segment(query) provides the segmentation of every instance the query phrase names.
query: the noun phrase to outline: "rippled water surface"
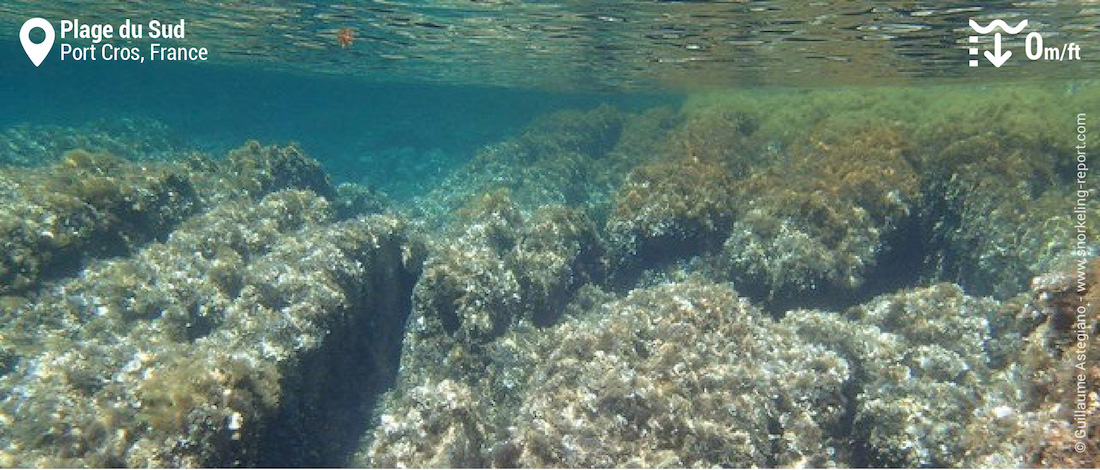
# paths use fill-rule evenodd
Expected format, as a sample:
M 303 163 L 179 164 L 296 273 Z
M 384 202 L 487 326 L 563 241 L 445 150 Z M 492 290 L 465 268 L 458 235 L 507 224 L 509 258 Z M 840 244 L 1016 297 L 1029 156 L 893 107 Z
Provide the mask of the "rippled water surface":
M 205 1 L 189 2 L 49 2 L 6 2 L 0 6 L 1 23 L 20 24 L 29 11 L 48 18 L 78 18 L 86 22 L 185 18 L 189 23 L 187 45 L 208 47 L 215 62 L 263 61 L 276 67 L 359 76 L 370 79 L 535 86 L 560 89 L 688 87 L 742 84 L 866 83 L 915 78 L 966 78 L 991 76 L 994 67 L 966 68 L 970 18 L 984 24 L 994 19 L 1029 20 L 1028 31 L 1041 31 L 1048 42 L 1097 44 L 1100 5 L 1093 1 L 966 2 L 859 1 L 839 2 L 769 1 L 371 1 L 349 2 Z M 1078 76 L 1097 70 L 1098 55 L 1085 52 L 1080 63 L 1041 64 L 1012 59 L 995 77 Z M 345 27 L 355 38 L 350 47 L 340 47 L 336 35 Z M 1022 56 L 1023 33 L 1004 40 Z

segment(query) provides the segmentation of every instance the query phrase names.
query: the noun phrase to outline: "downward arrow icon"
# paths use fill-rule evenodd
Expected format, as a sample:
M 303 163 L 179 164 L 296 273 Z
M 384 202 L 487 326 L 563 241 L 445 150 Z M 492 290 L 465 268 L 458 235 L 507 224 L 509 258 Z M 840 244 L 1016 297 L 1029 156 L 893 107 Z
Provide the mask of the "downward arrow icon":
M 1012 54 L 1013 52 L 1005 50 L 1002 55 L 1001 44 L 1001 33 L 996 33 L 994 37 L 994 52 L 986 51 L 984 53 L 985 57 L 996 67 L 998 68 L 1004 64 Z

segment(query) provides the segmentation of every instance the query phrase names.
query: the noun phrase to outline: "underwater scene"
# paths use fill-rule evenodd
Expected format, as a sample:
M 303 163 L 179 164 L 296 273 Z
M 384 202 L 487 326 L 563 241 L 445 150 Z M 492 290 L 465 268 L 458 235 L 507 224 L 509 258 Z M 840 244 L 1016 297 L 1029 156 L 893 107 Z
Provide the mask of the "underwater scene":
M 1100 145 L 1100 6 L 1095 0 L 995 2 L 922 1 L 646 0 L 75 1 L 0 1 L 0 467 L 714 468 L 1099 467 L 1100 452 L 1100 210 L 1093 148 Z

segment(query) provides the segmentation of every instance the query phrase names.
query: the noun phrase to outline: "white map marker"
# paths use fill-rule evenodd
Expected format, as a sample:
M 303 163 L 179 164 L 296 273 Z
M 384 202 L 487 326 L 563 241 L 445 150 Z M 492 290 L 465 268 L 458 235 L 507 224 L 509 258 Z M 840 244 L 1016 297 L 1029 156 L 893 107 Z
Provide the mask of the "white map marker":
M 22 26 L 20 30 L 20 40 L 25 51 L 32 62 L 37 68 L 48 55 L 52 48 L 55 37 L 55 32 L 50 22 L 42 18 L 33 18 L 26 21 Z M 40 43 L 35 43 L 30 40 L 30 31 L 35 28 L 41 28 L 45 33 L 45 39 Z

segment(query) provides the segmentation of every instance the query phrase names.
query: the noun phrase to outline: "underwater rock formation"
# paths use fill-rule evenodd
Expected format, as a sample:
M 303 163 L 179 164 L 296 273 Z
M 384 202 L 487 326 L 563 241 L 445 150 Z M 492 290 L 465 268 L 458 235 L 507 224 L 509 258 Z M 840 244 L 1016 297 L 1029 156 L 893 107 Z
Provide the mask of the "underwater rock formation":
M 734 218 L 734 202 L 733 193 L 736 189 L 736 182 L 721 165 L 695 158 L 678 160 L 658 160 L 635 168 L 615 195 L 615 206 L 606 227 L 610 241 L 623 259 L 681 256 L 692 251 L 692 247 L 717 246 L 721 237 L 728 233 Z
M 1076 92 L 1059 87 L 1003 87 L 981 95 L 947 89 L 948 99 L 928 101 L 935 105 L 918 113 L 912 124 L 914 142 L 924 150 L 914 154 L 913 163 L 922 176 L 922 189 L 926 195 L 922 212 L 928 234 L 927 278 L 958 282 L 973 293 L 1008 298 L 1027 290 L 1030 278 L 1057 269 L 1076 240 L 1074 230 L 1076 158 L 1075 111 L 1100 105 L 1100 96 L 1093 92 Z M 1082 208 L 1093 222 L 1100 208 L 1092 198 Z M 1100 138 L 1100 132 L 1090 126 L 1087 137 L 1090 142 Z M 1095 224 L 1088 224 L 1088 239 L 1095 245 Z
M 1032 280 L 1030 296 L 1018 319 L 1022 325 L 1032 326 L 1025 340 L 1026 347 L 1020 352 L 1019 367 L 1022 371 L 1021 378 L 1022 390 L 1032 402 L 1031 426 L 1019 434 L 1026 465 L 1050 468 L 1096 468 L 1100 463 L 1100 443 L 1096 438 L 1100 432 L 1100 342 L 1100 258 L 1079 258 L 1065 269 L 1046 273 Z
M 17 359 L 0 379 L 7 392 L 0 401 L 0 414 L 6 424 L 0 432 L 0 466 L 195 466 L 258 465 L 286 444 L 265 443 L 272 435 L 295 439 L 303 448 L 280 450 L 286 455 L 309 456 L 296 451 L 324 452 L 334 437 L 334 416 L 347 414 L 331 390 L 346 390 L 347 400 L 357 403 L 386 384 L 393 372 L 408 297 L 421 260 L 421 247 L 403 222 L 390 216 L 374 216 L 334 223 L 329 202 L 310 191 L 277 191 L 254 203 L 245 199 L 223 204 L 181 225 L 164 243 L 153 243 L 130 258 L 93 263 L 80 276 L 57 285 L 31 305 L 5 312 L 4 348 Z
M 887 128 L 845 136 L 844 140 L 828 141 L 810 139 L 814 145 L 794 150 L 791 160 L 752 171 L 752 175 L 739 183 L 736 198 L 739 215 L 729 230 L 720 255 L 721 265 L 728 269 L 733 279 L 743 290 L 764 293 L 770 298 L 779 296 L 796 297 L 815 291 L 852 292 L 863 284 L 865 278 L 889 246 L 897 230 L 905 227 L 921 200 L 917 175 L 905 159 L 906 143 L 902 135 Z
M 509 190 L 518 207 L 529 211 L 545 205 L 565 205 L 571 207 L 592 209 L 592 217 L 598 221 L 607 210 L 612 192 L 621 182 L 630 169 L 660 153 L 664 145 L 664 136 L 677 124 L 678 114 L 666 108 L 658 108 L 635 114 L 621 112 L 610 106 L 603 106 L 589 111 L 566 111 L 552 114 L 536 120 L 520 136 L 480 150 L 472 161 L 449 177 L 437 188 L 425 195 L 414 198 L 407 210 L 432 225 L 441 226 L 454 222 L 452 217 L 455 211 L 481 196 L 499 190 Z
M 389 396 L 369 448 L 363 456 L 368 464 L 382 466 L 552 466 L 575 467 L 610 466 L 823 466 L 832 461 L 828 433 L 840 420 L 846 408 L 843 386 L 849 379 L 849 367 L 843 358 L 819 346 L 805 344 L 727 287 L 708 284 L 677 284 L 635 291 L 623 299 L 607 302 L 551 328 L 513 330 L 485 347 L 489 361 L 479 375 L 456 380 L 420 371 L 404 393 Z
M 333 189 L 318 162 L 294 147 L 264 147 L 252 141 L 222 161 L 192 155 L 186 162 L 137 165 L 106 154 L 73 151 L 49 169 L 4 169 L 5 197 L 12 203 L 3 215 L 3 292 L 29 295 L 4 297 L 0 307 L 0 381 L 7 392 L 0 397 L 1 466 L 184 466 L 257 465 L 266 462 L 321 464 L 354 442 L 342 434 L 364 426 L 366 407 L 349 414 L 343 403 L 367 403 L 393 380 L 412 288 L 424 256 L 421 238 L 400 217 L 376 215 L 385 203 L 362 188 Z M 63 262 L 85 269 L 59 272 Z M 300 442 L 299 448 L 282 444 L 283 438 Z
M 42 169 L 4 169 L 0 172 L 0 242 L 0 294 L 12 294 L 35 288 L 42 279 L 75 271 L 84 256 L 124 254 L 136 247 L 162 236 L 176 224 L 199 209 L 199 197 L 185 172 L 173 165 L 138 166 L 105 154 L 71 151 L 58 163 Z
M 693 157 L 722 167 L 735 182 L 734 219 L 724 251 L 714 259 L 697 264 L 709 278 L 737 281 L 738 290 L 758 299 L 779 299 L 794 307 L 825 291 L 848 297 L 862 289 L 865 280 L 893 280 L 871 288 L 876 293 L 914 282 L 889 271 L 897 264 L 925 283 L 956 282 L 975 293 L 1006 299 L 1024 290 L 1030 278 L 1053 268 L 1075 239 L 1069 214 L 1077 198 L 1068 182 L 1075 174 L 1075 140 L 1065 135 L 1074 128 L 1072 109 L 1098 105 L 1096 93 L 1068 93 L 1060 88 L 1005 86 L 979 92 L 960 87 L 944 87 L 931 92 L 889 88 L 781 93 L 751 91 L 702 94 L 690 98 L 684 106 L 682 124 L 668 134 L 668 156 L 674 161 Z M 680 257 L 709 256 L 709 246 L 699 246 Z M 1099 207 L 1090 199 L 1085 208 L 1091 221 Z M 1088 138 L 1100 138 L 1091 126 Z
M 992 98 L 933 100 L 905 91 L 751 93 L 632 115 L 607 108 L 547 116 L 510 141 L 485 149 L 442 187 L 406 201 L 353 183 L 333 187 L 320 165 L 295 146 L 265 147 L 253 141 L 221 160 L 195 156 L 176 162 L 138 165 L 99 153 L 74 152 L 50 168 L 0 170 L 0 200 L 12 202 L 0 220 L 0 402 L 0 466 L 80 466 L 341 465 L 354 453 L 354 465 L 395 467 L 832 466 L 952 467 L 1097 466 L 1095 439 L 1082 454 L 1074 454 L 1076 339 L 1080 303 L 1100 305 L 1096 261 L 1090 258 L 1082 292 L 1068 258 L 1076 235 L 1058 129 L 1045 120 L 1034 134 L 1016 129 L 1051 112 L 1029 94 L 1001 112 Z M 1100 361 L 1096 309 L 1088 310 L 1087 363 Z M 1100 369 L 1090 367 L 1083 406 L 1096 413 Z M 983 112 L 1009 123 L 984 131 L 962 124 Z M 1093 255 L 1096 232 L 1089 228 L 1083 253 Z M 1094 201 L 1083 207 L 1089 221 L 1100 220 Z
M 1055 269 L 1071 253 L 1077 240 L 1075 204 L 1079 195 L 1058 182 L 1052 155 L 1038 155 L 1022 150 L 1011 149 L 998 140 L 983 139 L 979 136 L 958 142 L 945 149 L 941 158 L 958 162 L 948 175 L 932 181 L 928 192 L 935 195 L 930 213 L 938 214 L 930 238 L 937 249 L 930 255 L 929 263 L 938 276 L 956 280 L 977 292 L 1007 298 L 1024 290 L 1031 277 Z M 1079 208 L 1088 220 L 1100 220 L 1100 206 L 1090 201 Z M 1089 224 L 1082 233 L 1089 240 L 1096 240 L 1098 235 L 1094 225 Z
M 258 141 L 250 141 L 240 148 L 230 151 L 226 159 L 219 164 L 218 173 L 221 177 L 218 182 L 222 190 L 213 194 L 223 194 L 244 195 L 257 198 L 277 190 L 294 188 L 312 191 L 330 200 L 334 198 L 335 192 L 319 162 L 307 155 L 296 145 L 282 146 L 262 146 Z
M 781 322 L 796 330 L 803 340 L 832 349 L 852 364 L 854 380 L 848 394 L 854 401 L 849 430 L 859 447 L 848 449 L 851 466 L 896 467 L 1019 466 L 1022 462 L 1010 436 L 1020 424 L 1026 401 L 1019 395 L 1015 371 L 1002 369 L 1022 347 L 1020 335 L 1009 326 L 1015 315 L 1013 304 L 1003 305 L 991 299 L 966 296 L 956 285 L 943 284 L 882 296 L 842 314 L 802 310 L 790 311 Z
M 672 284 L 633 292 L 625 298 L 603 305 L 576 321 L 568 322 L 544 334 L 538 357 L 546 358 L 535 366 L 508 444 L 516 448 L 518 466 L 610 467 L 614 466 L 675 467 L 825 466 L 835 462 L 830 454 L 829 430 L 840 421 L 846 406 L 842 388 L 849 379 L 850 369 L 845 359 L 824 349 L 800 343 L 791 331 L 776 327 L 765 314 L 724 285 Z
M 695 156 L 679 158 L 665 157 L 636 167 L 615 195 L 615 206 L 605 229 L 617 255 L 618 267 L 626 272 L 696 256 L 707 258 L 701 271 L 718 280 L 734 280 L 743 291 L 761 299 L 796 298 L 830 291 L 835 296 L 856 291 L 887 251 L 901 229 L 908 229 L 920 204 L 919 178 L 906 159 L 907 144 L 901 133 L 887 128 L 867 130 L 840 140 L 822 141 L 810 136 L 780 161 L 747 163 L 734 152 L 704 159 Z M 686 137 L 677 134 L 675 142 Z
M 0 171 L 0 200 L 4 207 L 0 216 L 0 294 L 17 294 L 38 288 L 42 281 L 74 274 L 85 260 L 108 256 L 127 255 L 148 242 L 161 239 L 184 219 L 221 203 L 238 198 L 258 199 L 274 191 L 293 188 L 309 190 L 335 201 L 338 196 L 318 163 L 296 147 L 261 146 L 256 142 L 250 142 L 223 160 L 214 160 L 195 155 L 186 162 L 140 164 L 123 160 L 111 155 L 78 150 L 67 152 L 59 163 L 40 169 L 7 168 Z
M 342 183 L 335 188 L 336 195 L 334 205 L 338 219 L 346 219 L 369 214 L 383 213 L 390 207 L 391 203 L 385 195 L 369 187 L 354 183 Z
M 525 324 L 546 325 L 555 321 L 578 288 L 590 282 L 599 282 L 604 274 L 603 249 L 594 226 L 582 213 L 561 207 L 545 207 L 526 218 L 504 192 L 490 193 L 462 211 L 462 220 L 445 239 L 436 240 L 414 292 L 414 305 L 406 337 L 402 368 L 413 373 L 442 369 L 459 378 L 468 373 L 476 374 L 483 358 L 481 348 L 510 329 Z
M 369 443 L 361 452 L 359 464 L 382 466 L 656 467 L 679 466 L 1018 466 L 1024 463 L 1029 433 L 1037 432 L 1034 402 L 1018 388 L 1030 373 L 1017 365 L 1024 344 L 1015 325 L 1019 304 L 967 296 L 955 285 L 943 284 L 880 297 L 842 313 L 796 310 L 777 322 L 724 285 L 689 282 L 639 289 L 618 300 L 593 293 L 580 311 L 547 328 L 515 328 L 482 345 L 478 369 L 456 376 L 451 368 L 405 371 L 406 385 L 389 394 Z
M 1052 462 L 1081 464 L 1065 451 L 1072 423 L 1047 394 L 1063 401 L 1068 389 L 1053 386 L 1055 363 L 1065 365 L 1041 325 L 1050 316 L 1030 313 L 1020 295 L 1020 280 L 1062 262 L 1073 239 L 1068 218 L 1073 199 L 1054 187 L 1065 178 L 1055 159 L 1025 157 L 1057 148 L 1046 137 L 970 132 L 976 141 L 952 133 L 951 122 L 992 104 L 973 98 L 928 109 L 922 96 L 885 91 L 881 96 L 803 94 L 773 115 L 764 112 L 771 97 L 734 100 L 687 112 L 683 125 L 666 133 L 666 150 L 634 165 L 616 191 L 603 228 L 608 242 L 609 278 L 574 290 L 561 315 L 545 325 L 514 320 L 522 299 L 518 271 L 469 247 L 447 268 L 452 280 L 417 286 L 427 292 L 458 292 L 437 306 L 459 305 L 479 328 L 444 349 L 426 338 L 446 338 L 444 326 L 411 326 L 405 357 L 416 357 L 382 405 L 379 421 L 358 455 L 360 465 L 541 467 L 644 466 L 1017 466 Z M 716 280 L 728 282 L 774 309 L 773 298 L 806 308 L 825 292 L 838 298 L 836 312 L 796 309 L 768 316 Z M 509 233 L 497 227 L 519 225 L 523 216 L 503 212 L 491 222 L 473 225 L 484 233 Z M 782 133 L 784 118 L 796 123 L 802 134 Z M 493 236 L 502 246 L 515 247 L 515 236 Z M 603 291 L 636 287 L 626 295 Z M 444 358 L 442 367 L 422 357 Z M 1024 107 L 1041 108 L 1031 97 Z
M 517 396 L 500 390 L 514 390 L 524 383 L 525 372 L 533 363 L 535 351 L 520 349 L 504 336 L 557 322 L 578 290 L 602 279 L 605 272 L 604 250 L 591 220 L 574 210 L 549 205 L 526 217 L 503 191 L 487 194 L 459 212 L 459 220 L 442 239 L 436 239 L 415 290 L 401 357 L 401 378 L 394 390 L 387 393 L 384 408 L 405 407 L 396 413 L 413 413 L 407 416 L 383 416 L 388 440 L 378 446 L 395 445 L 392 456 L 376 458 L 393 465 L 410 459 L 405 454 L 416 454 L 416 464 L 436 466 L 469 465 L 484 461 L 480 444 L 489 431 L 480 420 L 510 419 L 511 408 L 503 405 Z

